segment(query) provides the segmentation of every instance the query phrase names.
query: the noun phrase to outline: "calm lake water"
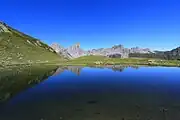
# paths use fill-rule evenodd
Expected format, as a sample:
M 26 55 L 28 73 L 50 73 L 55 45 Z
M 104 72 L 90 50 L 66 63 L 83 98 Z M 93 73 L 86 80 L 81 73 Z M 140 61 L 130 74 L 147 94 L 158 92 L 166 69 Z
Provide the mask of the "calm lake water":
M 104 68 L 79 67 L 71 66 L 68 67 L 61 67 L 50 72 L 51 74 L 46 73 L 46 77 L 42 74 L 39 75 L 42 77 L 36 77 L 39 74 L 33 75 L 37 78 L 43 79 L 30 86 L 23 87 L 25 86 L 25 84 L 19 83 L 7 86 L 7 88 L 3 88 L 4 92 L 8 89 L 12 89 L 12 93 L 7 93 L 3 96 L 12 96 L 6 101 L 0 103 L 0 120 L 180 120 L 180 68 L 170 67 L 128 67 L 116 66 L 115 68 L 111 66 Z M 15 91 L 11 87 L 15 86 L 21 84 L 22 89 L 19 88 L 19 91 L 12 94 Z M 13 81 L 19 79 L 14 77 Z M 32 74 L 28 75 L 33 79 Z M 26 83 L 31 84 L 28 80 Z

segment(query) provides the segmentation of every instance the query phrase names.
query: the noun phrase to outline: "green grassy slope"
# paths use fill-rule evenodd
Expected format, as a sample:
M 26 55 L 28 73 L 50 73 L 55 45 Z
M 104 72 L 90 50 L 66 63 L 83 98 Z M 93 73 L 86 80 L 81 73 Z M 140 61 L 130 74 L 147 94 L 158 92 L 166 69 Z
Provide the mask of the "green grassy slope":
M 125 59 L 117 58 L 111 58 L 100 56 L 85 56 L 81 57 L 67 61 L 65 64 L 68 65 L 142 65 L 159 66 L 180 66 L 180 61 L 176 60 L 165 60 L 157 59 L 141 58 L 123 58 Z
M 9 32 L 0 32 L 0 65 L 18 64 L 21 63 L 32 63 L 43 62 L 41 63 L 48 62 L 58 62 L 64 60 L 64 58 L 56 54 L 56 53 L 52 48 L 47 45 L 43 43 L 39 40 L 29 36 L 14 29 L 6 25 L 5 25 L 7 29 L 8 27 Z

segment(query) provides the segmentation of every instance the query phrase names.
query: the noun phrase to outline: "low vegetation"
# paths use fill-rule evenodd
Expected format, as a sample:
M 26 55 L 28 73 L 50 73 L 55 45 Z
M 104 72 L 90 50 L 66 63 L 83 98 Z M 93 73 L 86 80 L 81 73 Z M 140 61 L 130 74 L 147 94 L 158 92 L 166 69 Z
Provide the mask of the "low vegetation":
M 111 58 L 100 56 L 84 56 L 82 57 L 81 57 L 65 62 L 66 65 L 141 65 L 158 66 L 180 66 L 180 61 L 176 60 L 164 60 L 158 59 L 142 58 L 123 58 L 125 59 L 119 58 Z
M 15 64 L 22 64 L 41 63 L 47 63 L 52 62 L 50 63 L 59 62 L 65 60 L 61 55 L 57 55 L 55 51 L 50 47 L 39 40 L 35 38 L 31 37 L 12 28 L 6 25 L 5 26 L 8 30 L 8 32 L 0 32 L 0 64 L 1 66 L 5 66 Z

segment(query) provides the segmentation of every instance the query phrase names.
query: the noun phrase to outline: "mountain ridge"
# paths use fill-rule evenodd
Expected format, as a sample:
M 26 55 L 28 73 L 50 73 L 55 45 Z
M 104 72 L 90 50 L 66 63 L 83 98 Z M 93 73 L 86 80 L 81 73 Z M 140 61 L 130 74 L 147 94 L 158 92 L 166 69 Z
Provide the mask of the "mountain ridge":
M 0 54 L 1 58 L 0 59 L 0 63 L 1 65 L 18 64 L 35 63 L 39 63 L 57 61 L 64 59 L 61 55 L 59 57 L 57 54 L 53 49 L 46 44 L 42 42 L 41 41 L 41 40 L 34 38 L 29 35 L 23 33 L 9 26 L 5 23 L 4 22 L 0 22 Z
M 97 49 L 85 50 L 81 49 L 79 44 L 76 44 L 71 46 L 67 48 L 65 48 L 61 46 L 57 43 L 56 44 L 55 42 L 56 46 L 51 46 L 52 48 L 57 50 L 56 52 L 58 53 L 62 53 L 60 52 L 65 51 L 67 52 L 63 54 L 69 53 L 68 54 L 72 57 L 68 57 L 71 59 L 76 58 L 83 56 L 93 55 L 97 55 L 109 57 L 115 58 L 119 57 L 120 58 L 138 57 L 143 58 L 155 58 L 171 60 L 180 60 L 180 47 L 178 47 L 174 49 L 167 51 L 153 51 L 148 48 L 140 48 L 138 47 L 126 48 L 122 45 L 121 44 L 112 46 L 113 47 L 107 48 L 101 48 Z M 59 50 L 57 49 L 61 49 L 61 51 L 58 51 Z
M 110 48 L 101 48 L 97 49 L 85 50 L 81 49 L 79 44 L 76 44 L 71 46 L 67 48 L 65 48 L 61 46 L 57 43 L 53 43 L 51 46 L 57 53 L 61 53 L 61 52 L 65 51 L 72 56 L 71 57 L 71 58 L 75 58 L 88 55 L 94 55 L 109 56 L 113 56 L 114 54 L 118 55 L 117 54 L 121 55 L 118 57 L 124 58 L 128 58 L 130 53 L 152 53 L 152 51 L 148 48 L 143 48 L 135 47 L 128 49 L 130 48 L 124 48 L 124 46 L 120 44 L 119 45 L 115 45 Z

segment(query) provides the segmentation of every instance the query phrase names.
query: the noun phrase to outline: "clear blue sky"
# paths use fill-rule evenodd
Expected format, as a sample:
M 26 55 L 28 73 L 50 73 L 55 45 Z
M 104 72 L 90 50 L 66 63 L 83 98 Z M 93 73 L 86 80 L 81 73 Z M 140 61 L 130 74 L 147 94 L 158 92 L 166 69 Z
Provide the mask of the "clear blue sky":
M 167 50 L 180 46 L 180 0 L 1 0 L 0 3 L 1 8 L 0 19 L 15 28 L 30 35 L 40 39 L 46 43 L 49 44 L 56 42 L 66 47 L 79 42 L 82 48 L 86 49 L 106 47 L 110 47 L 116 44 L 122 44 L 126 47 L 131 47 L 135 46 L 144 47 L 148 47 L 152 49 Z

